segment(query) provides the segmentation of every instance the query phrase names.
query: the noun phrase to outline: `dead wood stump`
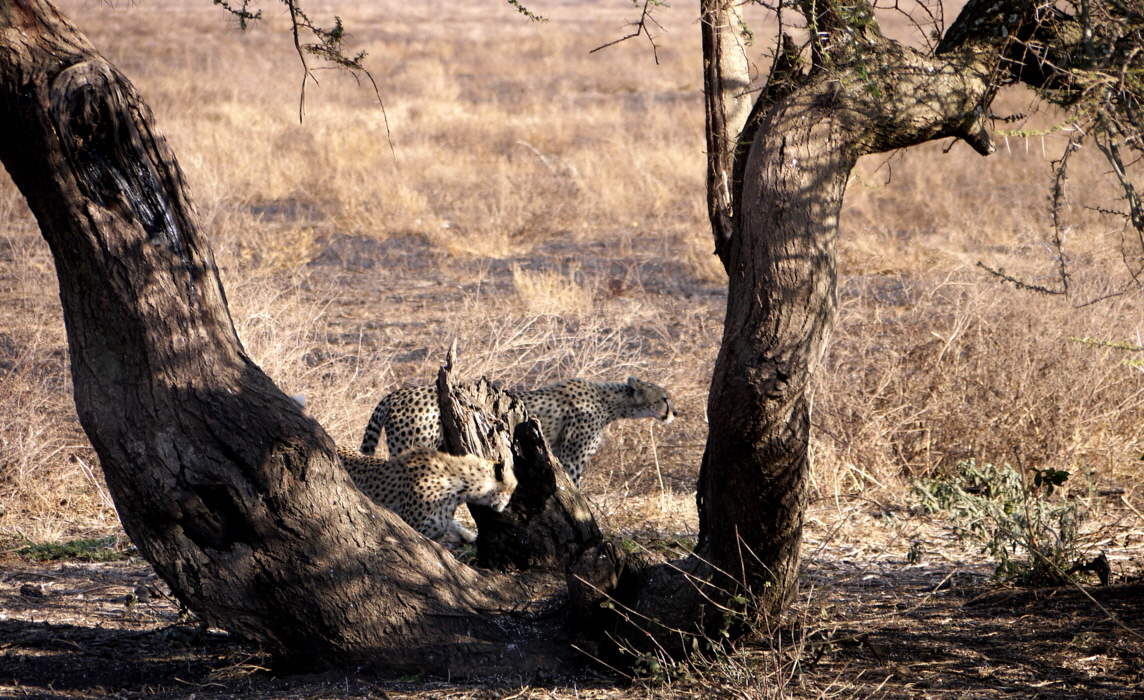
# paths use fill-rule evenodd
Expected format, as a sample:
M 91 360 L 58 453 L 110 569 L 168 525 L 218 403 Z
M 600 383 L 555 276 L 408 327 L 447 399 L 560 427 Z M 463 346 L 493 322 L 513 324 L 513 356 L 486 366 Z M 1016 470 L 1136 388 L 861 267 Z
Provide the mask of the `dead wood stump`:
M 475 454 L 513 467 L 518 483 L 509 507 L 502 514 L 488 507 L 469 506 L 478 527 L 477 560 L 480 567 L 501 570 L 547 569 L 561 572 L 586 549 L 602 541 L 602 536 L 584 498 L 550 450 L 536 421 L 528 418 L 523 403 L 484 378 L 476 382 L 462 383 L 455 380 L 456 346 L 455 341 L 438 375 L 437 388 L 446 451 L 456 455 Z

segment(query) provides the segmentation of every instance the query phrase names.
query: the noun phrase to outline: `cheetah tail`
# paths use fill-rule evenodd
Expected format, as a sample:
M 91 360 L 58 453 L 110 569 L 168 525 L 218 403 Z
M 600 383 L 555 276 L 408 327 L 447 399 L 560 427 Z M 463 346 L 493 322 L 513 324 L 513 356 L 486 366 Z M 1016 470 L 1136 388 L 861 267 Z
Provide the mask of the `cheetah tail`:
M 361 444 L 360 450 L 363 454 L 372 456 L 375 454 L 382 430 L 388 418 L 390 408 L 387 396 L 379 402 L 372 414 L 365 430 Z

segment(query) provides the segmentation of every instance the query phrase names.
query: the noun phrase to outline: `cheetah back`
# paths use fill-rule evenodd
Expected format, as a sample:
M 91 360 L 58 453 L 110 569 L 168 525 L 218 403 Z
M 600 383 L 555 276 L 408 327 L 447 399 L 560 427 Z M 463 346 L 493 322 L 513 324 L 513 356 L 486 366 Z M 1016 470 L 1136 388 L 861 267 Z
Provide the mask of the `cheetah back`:
M 625 383 L 604 382 L 579 379 L 569 379 L 553 383 L 532 391 L 515 393 L 525 404 L 530 416 L 537 419 L 553 451 L 574 482 L 579 485 L 588 461 L 598 449 L 602 441 L 604 428 L 613 421 L 622 418 L 654 417 L 669 423 L 675 416 L 667 391 L 657 385 L 632 377 Z
M 428 447 L 440 449 L 444 444 L 435 385 L 399 389 L 385 397 L 376 405 L 365 430 L 359 451 L 366 455 L 374 455 L 381 435 L 384 430 L 389 457 L 396 456 L 415 447 Z

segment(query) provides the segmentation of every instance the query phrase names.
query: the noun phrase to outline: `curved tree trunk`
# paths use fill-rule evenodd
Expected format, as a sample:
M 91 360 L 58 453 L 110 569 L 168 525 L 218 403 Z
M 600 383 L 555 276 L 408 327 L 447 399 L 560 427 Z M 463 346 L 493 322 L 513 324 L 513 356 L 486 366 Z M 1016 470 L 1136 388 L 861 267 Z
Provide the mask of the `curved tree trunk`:
M 359 492 L 337 462 L 330 438 L 247 357 L 235 333 L 209 247 L 201 240 L 177 162 L 130 83 L 97 53 L 53 5 L 41 0 L 0 1 L 0 158 L 29 203 L 54 254 L 66 324 L 78 415 L 99 457 L 126 532 L 183 603 L 214 625 L 263 644 L 294 668 L 381 666 L 396 672 L 465 675 L 563 669 L 571 654 L 558 617 L 536 624 L 514 610 L 531 595 L 506 576 L 472 571 Z
M 724 259 L 730 279 L 724 335 L 707 404 L 710 428 L 698 496 L 705 507 L 699 554 L 746 584 L 771 615 L 782 611 L 795 587 L 809 464 L 810 379 L 822 356 L 835 315 L 837 225 L 847 181 L 859 156 L 948 136 L 976 138 L 977 115 L 991 96 L 991 64 L 971 56 L 939 61 L 884 41 L 867 48 L 858 66 L 886 66 L 890 69 L 853 68 L 849 75 L 823 71 L 803 76 L 798 86 L 761 113 L 743 171 L 740 215 Z
M 730 278 L 725 329 L 708 399 L 709 434 L 698 491 L 703 517 L 698 555 L 743 583 L 770 616 L 781 613 L 795 588 L 809 465 L 810 379 L 821 358 L 835 316 L 837 226 L 846 184 L 858 157 L 951 136 L 961 138 L 984 155 L 993 149 L 983 120 L 996 89 L 999 44 L 1006 35 L 997 25 L 1011 31 L 1029 15 L 1032 4 L 1016 1 L 987 4 L 954 27 L 969 27 L 960 41 L 961 49 L 936 59 L 882 38 L 868 5 L 817 4 L 817 21 L 826 39 L 812 46 L 814 63 L 806 73 L 796 67 L 788 37 L 781 37 L 771 77 L 743 133 L 752 140 L 748 154 L 735 168 L 742 173 L 739 211 L 722 257 Z
M 846 183 L 858 157 L 946 137 L 961 138 L 984 155 L 993 149 L 983 122 L 996 88 L 999 50 L 1032 12 L 1033 4 L 1019 0 L 978 0 L 953 25 L 960 35 L 941 58 L 930 57 L 882 38 L 867 3 L 806 2 L 801 10 L 822 30 L 813 40 L 809 68 L 789 37 L 780 37 L 771 73 L 740 136 L 731 168 L 730 207 L 709 206 L 717 249 L 730 278 L 724 334 L 708 400 L 709 433 L 697 490 L 701 534 L 694 557 L 646 569 L 600 555 L 615 581 L 616 614 L 599 623 L 610 628 L 617 653 L 682 655 L 741 621 L 769 624 L 782 614 L 796 589 L 809 464 L 810 380 L 824 350 L 835 317 L 837 225 Z M 704 30 L 730 31 L 723 3 L 705 3 Z M 712 96 L 723 88 L 707 74 L 708 128 L 719 127 Z M 709 152 L 708 202 L 724 181 Z M 729 136 L 709 136 L 709 145 Z

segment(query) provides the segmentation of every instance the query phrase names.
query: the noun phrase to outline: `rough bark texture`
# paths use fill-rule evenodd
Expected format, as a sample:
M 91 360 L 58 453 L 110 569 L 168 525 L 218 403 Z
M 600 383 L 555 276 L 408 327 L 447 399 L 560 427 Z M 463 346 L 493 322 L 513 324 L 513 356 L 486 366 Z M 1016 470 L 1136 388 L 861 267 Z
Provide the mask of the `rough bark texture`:
M 455 376 L 457 345 L 455 339 L 447 355 L 446 362 L 439 370 L 436 386 L 446 451 L 456 455 L 475 454 L 486 459 L 512 467 L 513 460 L 512 449 L 513 432 L 516 426 L 525 419 L 526 409 L 521 401 L 496 388 L 485 378 L 470 384 L 459 383 Z
M 817 25 L 825 31 L 812 46 L 812 65 L 805 74 L 792 69 L 785 37 L 773 75 L 783 83 L 768 91 L 748 128 L 755 132 L 743 169 L 740 218 L 724 259 L 730 280 L 724 339 L 715 367 L 708 407 L 710 431 L 699 484 L 702 523 L 698 556 L 738 579 L 770 615 L 782 612 L 796 585 L 808 462 L 810 411 L 809 382 L 825 346 L 836 312 L 836 230 L 846 182 L 858 157 L 950 136 L 961 137 L 983 154 L 993 150 L 983 119 L 993 95 L 998 55 L 992 39 L 995 22 L 985 22 L 989 37 L 967 32 L 958 50 L 940 58 L 929 57 L 881 37 L 867 4 L 811 3 Z M 1023 16 L 1012 8 L 1027 3 L 993 2 L 990 15 L 1013 29 Z
M 777 101 L 759 125 L 743 175 L 741 223 L 725 257 L 730 281 L 724 340 L 716 363 L 708 406 L 710 429 L 700 489 L 704 512 L 700 552 L 720 569 L 743 575 L 754 593 L 773 599 L 772 611 L 782 609 L 795 584 L 808 461 L 810 378 L 821 357 L 835 315 L 835 266 L 837 223 L 846 183 L 858 156 L 945 136 L 973 134 L 982 98 L 989 88 L 988 67 L 940 62 L 887 42 L 868 55 L 866 64 L 887 66 L 882 70 L 868 69 L 865 77 L 821 73 L 805 78 L 799 89 Z
M 437 378 L 438 396 L 447 451 L 456 454 L 474 454 L 512 466 L 518 482 L 510 507 L 501 513 L 487 507 L 469 505 L 469 509 L 478 527 L 478 564 L 484 568 L 500 570 L 547 570 L 561 573 L 587 548 L 600 542 L 602 536 L 584 498 L 550 450 L 536 421 L 526 418 L 526 409 L 520 400 L 495 387 L 484 378 L 474 383 L 460 383 L 455 379 L 456 347 L 455 342 Z
M 993 146 L 983 120 L 995 90 L 999 51 L 996 30 L 1017 31 L 1030 3 L 999 0 L 980 10 L 988 15 L 958 21 L 967 28 L 955 49 L 936 59 L 882 38 L 867 3 L 805 2 L 802 14 L 822 32 L 812 35 L 809 66 L 782 36 L 771 76 L 739 140 L 750 148 L 736 150 L 730 226 L 720 216 L 712 216 L 716 247 L 730 278 L 724 335 L 708 400 L 709 434 L 698 485 L 700 540 L 693 558 L 650 568 L 633 565 L 615 552 L 589 551 L 587 589 L 609 584 L 614 614 L 601 621 L 619 641 L 612 651 L 681 653 L 744 617 L 728 602 L 740 595 L 753 602 L 747 611 L 763 621 L 778 619 L 795 590 L 809 465 L 810 379 L 821 358 L 836 313 L 836 231 L 845 185 L 859 156 L 946 137 L 959 137 L 985 155 Z M 709 111 L 720 83 L 707 79 Z M 703 27 L 727 26 L 714 19 Z
M 535 622 L 519 604 L 535 594 L 503 576 L 482 574 L 458 564 L 451 555 L 360 494 L 337 463 L 330 439 L 248 359 L 236 337 L 209 248 L 202 242 L 177 163 L 131 84 L 98 54 L 53 6 L 40 0 L 4 0 L 0 10 L 0 159 L 24 194 L 55 257 L 67 329 L 78 416 L 97 453 L 127 533 L 180 599 L 215 625 L 263 644 L 296 669 L 330 666 L 381 667 L 394 672 L 479 675 L 565 669 L 569 652 L 557 617 Z
M 502 514 L 484 507 L 470 508 L 479 529 L 478 564 L 483 567 L 501 570 L 547 569 L 562 572 L 586 549 L 600 543 L 602 536 L 584 497 L 552 454 L 536 421 L 531 419 L 517 424 L 514 432 L 513 453 L 518 486 L 510 506 Z

